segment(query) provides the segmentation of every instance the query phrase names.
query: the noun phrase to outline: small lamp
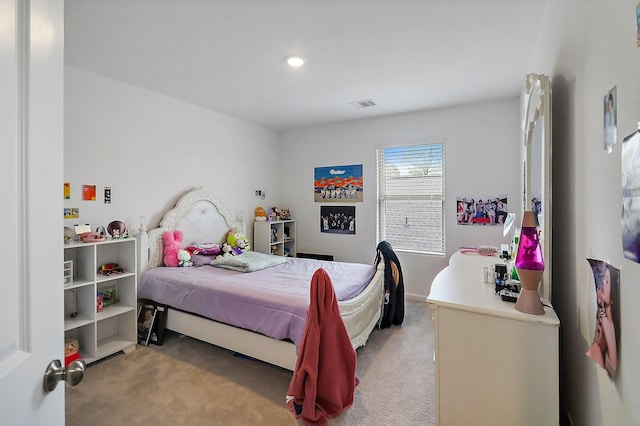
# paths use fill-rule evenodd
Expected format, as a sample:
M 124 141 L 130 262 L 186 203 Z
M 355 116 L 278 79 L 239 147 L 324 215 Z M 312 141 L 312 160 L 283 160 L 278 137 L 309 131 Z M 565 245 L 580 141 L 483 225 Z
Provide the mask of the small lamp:
M 538 235 L 536 217 L 534 211 L 525 211 L 523 218 L 521 231 L 515 263 L 516 269 L 519 276 L 522 289 L 515 306 L 517 310 L 530 314 L 541 315 L 545 313 L 543 306 L 537 291 L 545 267 Z

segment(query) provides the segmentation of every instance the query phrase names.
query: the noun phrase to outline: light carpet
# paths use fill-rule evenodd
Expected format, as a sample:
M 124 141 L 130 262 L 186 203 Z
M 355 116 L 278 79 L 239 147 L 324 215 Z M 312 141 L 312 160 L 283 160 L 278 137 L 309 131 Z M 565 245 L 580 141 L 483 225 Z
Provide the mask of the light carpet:
M 163 346 L 140 346 L 129 354 L 118 354 L 88 366 L 83 382 L 74 388 L 66 387 L 66 425 L 297 425 L 303 423 L 295 419 L 285 403 L 285 395 L 292 376 L 292 372 L 262 362 L 244 358 L 224 349 L 168 331 Z M 357 376 L 360 382 L 355 391 L 353 406 L 329 421 L 329 425 L 435 425 L 435 387 L 433 359 L 433 329 L 430 310 L 427 303 L 407 299 L 405 320 L 402 326 L 374 330 L 365 346 L 357 350 Z

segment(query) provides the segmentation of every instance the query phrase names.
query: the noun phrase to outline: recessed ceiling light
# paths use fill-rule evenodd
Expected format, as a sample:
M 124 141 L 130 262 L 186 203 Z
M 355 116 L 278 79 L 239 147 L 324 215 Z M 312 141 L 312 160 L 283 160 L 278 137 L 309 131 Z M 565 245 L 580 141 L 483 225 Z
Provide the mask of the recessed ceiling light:
M 288 56 L 284 58 L 288 65 L 295 68 L 300 67 L 305 64 L 306 60 L 305 58 L 298 56 Z

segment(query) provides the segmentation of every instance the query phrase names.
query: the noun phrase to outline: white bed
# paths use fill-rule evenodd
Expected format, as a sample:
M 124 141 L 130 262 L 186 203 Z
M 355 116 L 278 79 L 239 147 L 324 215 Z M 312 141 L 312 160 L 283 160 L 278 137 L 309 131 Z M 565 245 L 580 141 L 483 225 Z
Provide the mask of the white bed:
M 174 207 L 165 213 L 157 229 L 139 233 L 139 277 L 152 268 L 163 267 L 163 235 L 165 231 L 181 230 L 184 234 L 183 246 L 211 240 L 210 236 L 217 235 L 221 240 L 230 228 L 237 227 L 245 232 L 243 224 L 235 221 L 217 197 L 206 188 L 196 188 L 183 195 Z M 208 319 L 201 316 L 168 307 L 166 328 L 195 338 L 290 370 L 294 370 L 297 356 L 295 344 L 288 340 L 275 339 L 262 334 Z M 351 299 L 339 302 L 340 310 L 354 348 L 363 346 L 380 319 L 384 297 L 384 261 L 380 261 L 370 282 L 360 294 Z M 372 259 L 376 250 L 372 249 Z

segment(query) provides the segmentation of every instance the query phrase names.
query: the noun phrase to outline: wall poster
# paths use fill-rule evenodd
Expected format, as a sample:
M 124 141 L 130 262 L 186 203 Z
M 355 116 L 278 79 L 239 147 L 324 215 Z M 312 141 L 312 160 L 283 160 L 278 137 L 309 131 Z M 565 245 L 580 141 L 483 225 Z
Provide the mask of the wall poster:
M 320 231 L 324 233 L 352 234 L 356 234 L 356 221 L 355 206 L 321 206 L 320 223 Z
M 457 222 L 458 225 L 476 225 L 489 226 L 498 225 L 502 226 L 508 213 L 508 205 L 506 196 L 491 196 L 484 199 L 472 196 L 456 196 Z
M 636 16 L 636 24 L 637 28 L 636 43 L 638 48 L 640 48 L 640 1 L 637 2 L 635 14 Z
M 612 148 L 617 142 L 617 91 L 615 85 L 605 96 L 603 101 L 604 113 L 604 120 L 603 124 L 604 132 L 604 150 L 611 154 Z
M 79 217 L 79 208 L 64 208 L 64 213 L 63 215 L 64 219 L 80 218 Z
M 82 190 L 82 199 L 86 201 L 96 201 L 96 185 L 83 185 Z
M 316 167 L 314 171 L 314 202 L 363 202 L 363 165 L 358 165 L 335 166 L 329 167 Z
M 640 131 L 637 131 L 623 139 L 622 147 L 622 184 L 623 190 L 621 230 L 624 257 L 632 261 L 640 263 Z
M 610 378 L 614 378 L 617 368 L 620 343 L 620 314 L 619 310 L 620 304 L 620 278 L 619 270 L 603 261 L 591 259 L 587 259 L 591 267 L 594 277 L 596 293 L 596 312 L 594 337 L 586 355 L 596 362 L 599 366 L 606 370 Z

